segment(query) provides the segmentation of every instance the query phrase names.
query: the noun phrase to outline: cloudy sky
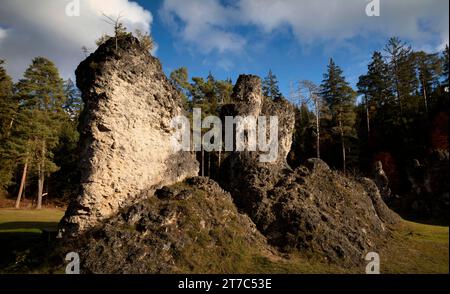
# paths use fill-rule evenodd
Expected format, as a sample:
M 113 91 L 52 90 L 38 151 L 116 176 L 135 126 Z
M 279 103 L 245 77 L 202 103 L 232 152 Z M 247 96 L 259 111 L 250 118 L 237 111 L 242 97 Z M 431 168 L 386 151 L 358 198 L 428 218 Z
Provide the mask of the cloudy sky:
M 151 32 L 158 45 L 155 54 L 161 59 L 166 73 L 180 66 L 188 67 L 192 76 L 206 76 L 210 70 L 218 78 L 231 77 L 234 81 L 240 73 L 251 73 L 263 76 L 271 69 L 279 78 L 282 91 L 288 96 L 290 82 L 306 78 L 320 83 L 329 58 L 333 57 L 342 68 L 349 81 L 354 85 L 359 75 L 363 73 L 374 50 L 381 50 L 389 37 L 396 36 L 411 44 L 414 49 L 432 52 L 442 49 L 449 41 L 449 0 L 380 0 L 380 17 L 370 17 L 366 16 L 366 6 L 370 0 L 153 0 L 149 1 L 111 0 L 0 0 L 0 58 L 6 59 L 8 72 L 18 80 L 34 56 L 46 56 L 55 62 L 64 78 L 73 77 L 76 66 L 84 57 L 81 46 L 95 49 L 94 41 L 104 33 L 111 33 L 111 26 L 106 23 L 102 14 L 113 16 L 120 15 L 127 28 Z M 71 16 L 75 10 L 71 9 L 79 1 L 79 15 Z

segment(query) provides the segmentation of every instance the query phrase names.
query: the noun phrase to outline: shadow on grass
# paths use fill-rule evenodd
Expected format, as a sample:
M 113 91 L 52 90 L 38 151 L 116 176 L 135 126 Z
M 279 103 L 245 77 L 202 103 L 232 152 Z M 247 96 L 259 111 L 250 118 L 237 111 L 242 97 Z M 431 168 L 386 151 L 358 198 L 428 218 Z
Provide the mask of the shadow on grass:
M 58 223 L 54 222 L 11 222 L 0 224 L 0 272 L 27 272 L 38 266 L 40 261 L 44 259 L 49 251 L 53 244 L 41 231 L 42 229 L 55 230 L 57 227 Z
M 0 231 L 3 230 L 17 230 L 17 231 L 29 229 L 40 229 L 38 230 L 45 229 L 54 229 L 57 227 L 58 223 L 54 222 L 8 222 L 6 223 L 1 223 L 0 226 Z

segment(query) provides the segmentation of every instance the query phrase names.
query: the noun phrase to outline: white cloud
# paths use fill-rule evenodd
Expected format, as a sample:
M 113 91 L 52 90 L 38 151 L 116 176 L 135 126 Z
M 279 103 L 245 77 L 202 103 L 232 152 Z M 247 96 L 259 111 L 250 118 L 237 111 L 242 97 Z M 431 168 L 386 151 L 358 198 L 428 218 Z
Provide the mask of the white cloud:
M 244 38 L 236 33 L 235 29 L 240 26 L 254 26 L 258 28 L 264 33 L 273 33 L 281 29 L 288 28 L 299 42 L 306 45 L 316 42 L 337 41 L 343 41 L 360 36 L 365 38 L 398 36 L 412 41 L 418 46 L 429 43 L 437 42 L 436 46 L 448 42 L 449 2 L 445 0 L 380 0 L 381 6 L 381 17 L 367 17 L 365 9 L 370 0 L 240 0 L 232 5 L 216 0 L 211 1 L 193 0 L 165 0 L 161 13 L 166 22 L 177 28 L 179 35 L 184 41 L 197 46 L 203 51 L 208 53 L 215 49 L 220 52 L 242 50 L 246 42 Z
M 188 43 L 195 44 L 199 49 L 205 53 L 209 53 L 214 50 L 216 50 L 221 53 L 228 52 L 236 52 L 241 50 L 246 43 L 245 39 L 229 29 L 234 20 L 236 20 L 236 11 L 231 7 L 225 7 L 217 0 L 192 0 L 188 1 L 184 0 L 166 0 L 160 12 L 163 20 L 176 32 L 177 36 L 181 38 Z
M 0 41 L 1 43 L 2 39 L 6 38 L 7 34 L 7 30 L 0 27 Z
M 130 31 L 138 29 L 149 33 L 153 19 L 152 14 L 134 2 L 126 0 L 80 0 L 80 16 L 67 16 L 65 7 L 71 0 L 41 0 L 37 1 L 21 0 L 0 0 L 0 26 L 4 28 L 0 30 L 0 58 L 6 59 L 8 72 L 16 79 L 20 78 L 34 57 L 39 56 L 47 57 L 55 62 L 64 78 L 73 77 L 75 68 L 84 57 L 81 47 L 95 48 L 95 40 L 104 33 L 112 34 L 112 27 L 104 21 L 103 13 L 114 17 L 120 14 L 122 21 Z

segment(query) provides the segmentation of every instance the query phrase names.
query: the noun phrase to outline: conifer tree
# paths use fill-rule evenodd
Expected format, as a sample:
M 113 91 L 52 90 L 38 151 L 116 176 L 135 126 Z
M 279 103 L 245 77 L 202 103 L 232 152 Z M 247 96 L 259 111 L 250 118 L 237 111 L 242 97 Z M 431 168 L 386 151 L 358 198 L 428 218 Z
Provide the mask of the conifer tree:
M 14 170 L 15 164 L 14 158 L 11 153 L 11 133 L 17 114 L 16 115 L 18 104 L 13 95 L 13 84 L 12 80 L 3 67 L 4 61 L 0 59 L 0 188 L 6 188 L 11 182 L 12 174 Z
M 74 120 L 78 119 L 79 116 L 81 112 L 83 105 L 83 103 L 81 97 L 81 93 L 74 83 L 71 79 L 68 79 L 68 80 L 64 82 L 64 93 L 65 103 L 63 104 L 63 108 L 66 113 L 67 113 L 70 119 Z
M 27 137 L 27 146 L 25 149 L 28 156 L 25 160 L 26 163 L 31 163 L 38 177 L 37 207 L 39 210 L 42 206 L 42 199 L 44 192 L 44 181 L 47 176 L 58 169 L 52 160 L 53 156 L 52 149 L 57 145 L 60 128 L 60 123 L 64 117 L 65 113 L 63 107 L 66 103 L 63 80 L 60 78 L 58 70 L 52 62 L 42 57 L 38 57 L 33 60 L 31 64 L 24 74 L 24 78 L 20 80 L 17 86 L 17 94 L 20 100 L 20 112 L 19 129 L 23 137 Z M 26 179 L 26 170 L 24 173 Z
M 346 169 L 346 159 L 347 155 L 346 144 L 347 139 L 356 137 L 355 124 L 356 115 L 355 112 L 355 100 L 356 96 L 353 90 L 346 81 L 339 66 L 336 65 L 332 59 L 330 59 L 327 72 L 324 75 L 324 79 L 321 86 L 322 88 L 322 96 L 328 105 L 332 116 L 332 120 L 331 131 L 339 137 L 342 156 L 342 167 L 345 172 Z
M 449 82 L 449 48 L 448 44 L 447 44 L 443 53 L 443 55 L 441 59 L 443 71 L 442 70 L 443 82 L 443 86 L 446 87 L 448 92 Z
M 415 52 L 414 54 L 417 70 L 417 75 L 419 80 L 420 88 L 420 92 L 423 98 L 423 102 L 425 111 L 427 114 L 429 111 L 429 101 L 430 95 L 434 89 L 439 85 L 439 78 L 441 74 L 442 70 L 441 63 L 438 54 L 429 54 L 421 51 L 419 52 Z
M 414 60 L 414 56 L 411 47 L 406 44 L 396 37 L 392 37 L 388 42 L 388 43 L 385 47 L 385 51 L 387 55 L 389 73 L 393 81 L 393 92 L 395 93 L 397 105 L 400 111 L 400 116 L 403 116 L 403 113 L 406 108 L 411 108 L 415 106 L 413 101 L 410 98 L 415 95 L 418 89 L 418 83 L 415 71 Z
M 268 76 L 263 79 L 262 83 L 262 87 L 263 95 L 273 100 L 276 99 L 283 97 L 279 89 L 277 77 L 273 74 L 271 70 L 269 70 Z

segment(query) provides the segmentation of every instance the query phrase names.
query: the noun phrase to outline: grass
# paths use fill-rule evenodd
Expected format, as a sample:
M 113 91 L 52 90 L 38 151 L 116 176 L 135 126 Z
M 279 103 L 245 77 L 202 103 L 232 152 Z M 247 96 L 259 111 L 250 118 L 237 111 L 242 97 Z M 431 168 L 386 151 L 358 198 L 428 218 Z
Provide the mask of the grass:
M 50 244 L 42 238 L 42 229 L 56 229 L 56 228 L 65 211 L 59 209 L 25 210 L 9 209 L 0 209 L 0 272 L 33 272 L 28 266 L 35 267 L 45 256 L 46 250 Z M 27 263 L 23 263 L 26 259 Z
M 403 221 L 394 232 L 390 247 L 380 253 L 382 269 L 384 273 L 423 273 L 427 274 L 438 273 L 449 273 L 449 227 L 420 224 L 411 222 Z
M 0 272 L 20 272 L 29 273 L 52 272 L 46 264 L 42 264 L 49 245 L 47 241 L 41 238 L 41 231 L 45 228 L 56 228 L 57 224 L 63 215 L 63 210 L 57 209 L 29 210 L 0 209 Z M 381 272 L 386 274 L 409 273 L 449 273 L 449 228 L 403 221 L 395 229 L 385 249 L 379 252 L 381 260 Z M 358 268 L 343 268 L 336 265 L 331 265 L 316 258 L 307 258 L 300 255 L 280 256 L 268 250 L 261 250 L 253 248 L 234 242 L 232 238 L 223 238 L 234 253 L 233 264 L 222 265 L 236 273 L 364 273 L 364 267 Z M 197 262 L 202 253 L 208 253 L 204 246 L 204 251 L 193 250 L 190 254 L 197 255 Z M 32 258 L 23 266 L 17 266 L 23 258 Z M 197 270 L 207 264 L 206 260 L 194 266 Z M 218 265 L 208 265 L 216 270 Z

